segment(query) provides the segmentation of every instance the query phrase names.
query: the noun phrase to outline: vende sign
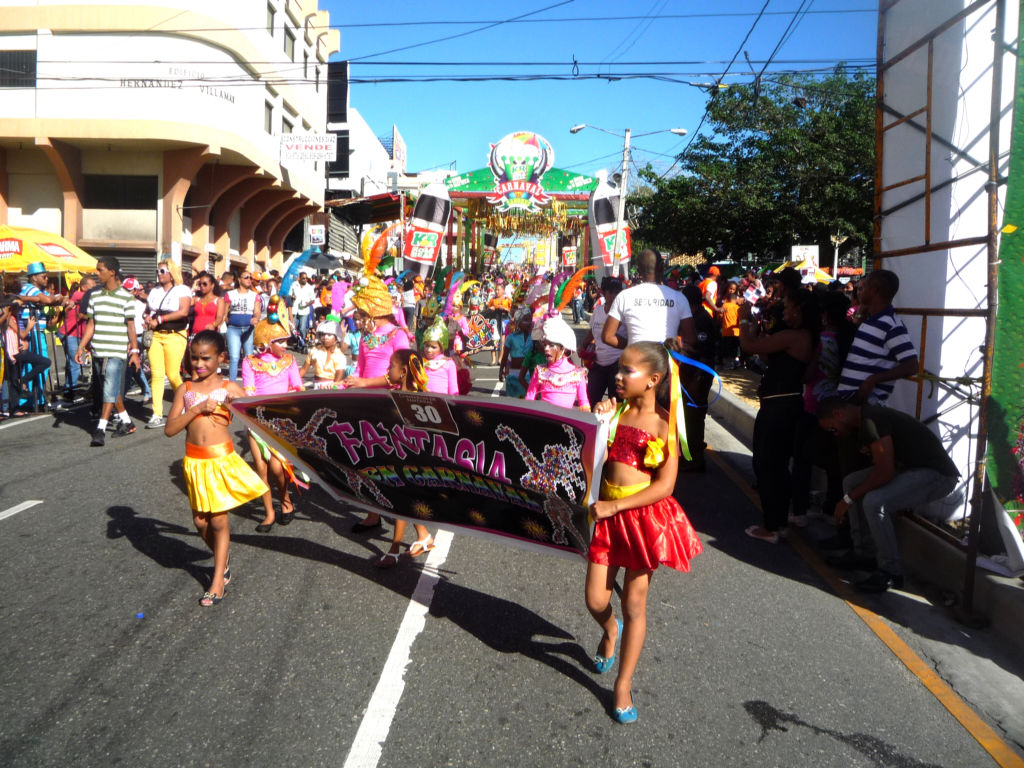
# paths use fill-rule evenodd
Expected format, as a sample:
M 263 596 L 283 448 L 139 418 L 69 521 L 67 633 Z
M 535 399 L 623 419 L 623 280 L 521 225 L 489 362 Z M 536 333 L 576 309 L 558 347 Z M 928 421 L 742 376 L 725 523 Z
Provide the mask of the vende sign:
M 288 133 L 280 135 L 280 158 L 281 162 L 293 160 L 306 160 L 335 162 L 337 153 L 337 135 L 332 133 L 320 134 L 306 134 Z

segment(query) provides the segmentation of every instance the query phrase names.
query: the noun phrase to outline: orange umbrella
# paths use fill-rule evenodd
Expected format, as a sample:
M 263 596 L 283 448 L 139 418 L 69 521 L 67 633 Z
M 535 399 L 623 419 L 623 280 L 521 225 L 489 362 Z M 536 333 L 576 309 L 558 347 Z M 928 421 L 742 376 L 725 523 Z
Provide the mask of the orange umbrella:
M 29 228 L 0 225 L 0 272 L 25 272 L 29 263 L 42 262 L 47 271 L 57 272 L 76 271 L 94 272 L 96 268 L 96 259 L 61 236 L 40 230 Z

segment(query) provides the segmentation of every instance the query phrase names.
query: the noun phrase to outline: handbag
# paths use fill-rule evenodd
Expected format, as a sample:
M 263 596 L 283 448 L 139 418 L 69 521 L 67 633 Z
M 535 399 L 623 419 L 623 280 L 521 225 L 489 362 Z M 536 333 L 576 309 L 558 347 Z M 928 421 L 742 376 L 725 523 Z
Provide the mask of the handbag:
M 140 342 L 141 349 L 148 349 L 152 346 L 153 338 L 153 330 L 148 328 L 143 332 Z

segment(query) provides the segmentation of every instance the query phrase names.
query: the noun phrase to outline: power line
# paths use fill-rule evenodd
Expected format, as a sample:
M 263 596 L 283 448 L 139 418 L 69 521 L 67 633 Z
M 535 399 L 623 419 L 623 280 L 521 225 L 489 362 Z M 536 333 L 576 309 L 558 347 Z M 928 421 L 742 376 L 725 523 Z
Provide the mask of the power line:
M 508 19 L 489 23 L 464 32 L 435 39 L 362 56 L 350 59 L 351 63 L 379 56 L 420 47 L 467 36 L 544 12 L 551 9 L 572 3 L 575 0 L 561 0 L 560 2 Z
M 710 112 L 711 100 L 714 96 L 713 92 L 709 97 L 704 111 L 696 129 L 692 132 L 691 136 L 669 169 L 659 176 L 663 180 L 675 167 L 688 150 L 698 135 Z M 751 25 L 747 33 L 735 52 L 729 65 L 715 84 L 716 89 L 721 86 L 722 81 L 742 51 L 757 25 L 767 10 L 770 0 L 766 0 L 761 10 Z
M 476 67 L 498 66 L 513 67 L 568 66 L 573 62 L 564 61 L 525 61 L 521 62 L 499 61 L 382 61 L 368 62 L 361 66 L 396 66 L 419 67 L 450 66 L 457 67 L 471 66 Z M 107 60 L 89 59 L 89 64 L 164 64 L 174 66 L 218 65 L 236 67 L 235 62 L 191 60 L 148 60 L 130 59 Z M 616 62 L 617 66 L 672 66 L 721 65 L 735 63 L 724 60 L 695 60 L 663 60 Z M 773 63 L 784 64 L 834 64 L 856 62 L 867 64 L 874 63 L 876 57 L 854 57 L 845 58 L 776 59 Z M 304 64 L 292 62 L 246 60 L 247 65 L 272 65 L 289 64 L 288 69 L 304 69 Z M 37 64 L 68 64 L 66 59 L 56 60 L 38 59 Z M 602 66 L 604 62 L 577 62 L 579 66 Z M 765 59 L 747 60 L 752 65 L 766 63 Z
M 670 71 L 571 74 L 561 73 L 494 73 L 468 74 L 441 73 L 420 75 L 416 74 L 366 75 L 349 78 L 350 84 L 377 84 L 414 82 L 478 82 L 499 81 L 522 82 L 545 81 L 575 81 L 598 80 L 611 82 L 641 79 L 651 79 L 705 89 L 710 83 L 690 81 L 682 78 L 705 77 L 719 78 L 712 86 L 718 86 L 724 77 L 751 77 L 757 74 L 751 71 L 725 73 L 709 71 Z M 315 81 L 305 77 L 281 75 L 260 77 L 236 75 L 201 77 L 154 77 L 149 73 L 129 74 L 114 77 L 92 76 L 36 76 L 36 83 L 111 84 L 94 86 L 99 88 L 126 87 L 179 89 L 184 88 L 199 88 L 211 86 L 250 87 L 281 86 L 286 85 L 313 86 Z M 826 75 L 835 71 L 835 66 L 817 68 L 772 70 L 769 74 L 774 76 L 791 75 Z M 871 65 L 847 66 L 849 70 L 869 71 L 875 67 Z
M 521 18 L 506 20 L 427 19 L 411 21 L 384 20 L 379 22 L 341 23 L 323 25 L 311 24 L 301 27 L 314 32 L 341 29 L 447 26 L 466 26 L 484 24 L 522 24 L 605 23 L 644 20 L 646 16 L 623 15 L 619 16 L 566 16 L 541 19 Z M 674 14 L 660 14 L 649 17 L 655 20 L 690 19 L 741 18 L 755 16 L 755 12 L 738 11 L 734 12 L 701 12 Z M 266 30 L 265 25 L 250 27 L 233 26 L 225 27 L 178 27 L 155 30 L 156 25 L 150 29 L 118 34 L 136 34 L 147 31 L 172 32 L 190 32 L 253 31 Z M 815 10 L 808 12 L 815 15 L 877 14 L 877 7 Z M 764 16 L 790 15 L 792 11 L 767 11 Z
M 759 79 L 784 44 L 789 38 L 791 30 L 795 31 L 795 27 L 799 22 L 801 12 L 807 4 L 814 0 L 801 0 L 801 3 L 783 33 L 778 43 L 765 63 L 757 77 Z

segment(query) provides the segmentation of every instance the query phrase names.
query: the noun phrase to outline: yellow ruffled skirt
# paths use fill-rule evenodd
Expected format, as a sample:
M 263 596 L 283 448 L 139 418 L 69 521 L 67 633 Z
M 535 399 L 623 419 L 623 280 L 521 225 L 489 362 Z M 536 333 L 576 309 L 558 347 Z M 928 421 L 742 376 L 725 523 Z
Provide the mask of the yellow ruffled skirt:
M 197 446 L 186 442 L 186 453 L 183 463 L 187 492 L 192 509 L 197 512 L 214 513 L 223 513 L 262 496 L 269 489 L 255 471 L 235 452 L 231 442 L 208 446 Z

